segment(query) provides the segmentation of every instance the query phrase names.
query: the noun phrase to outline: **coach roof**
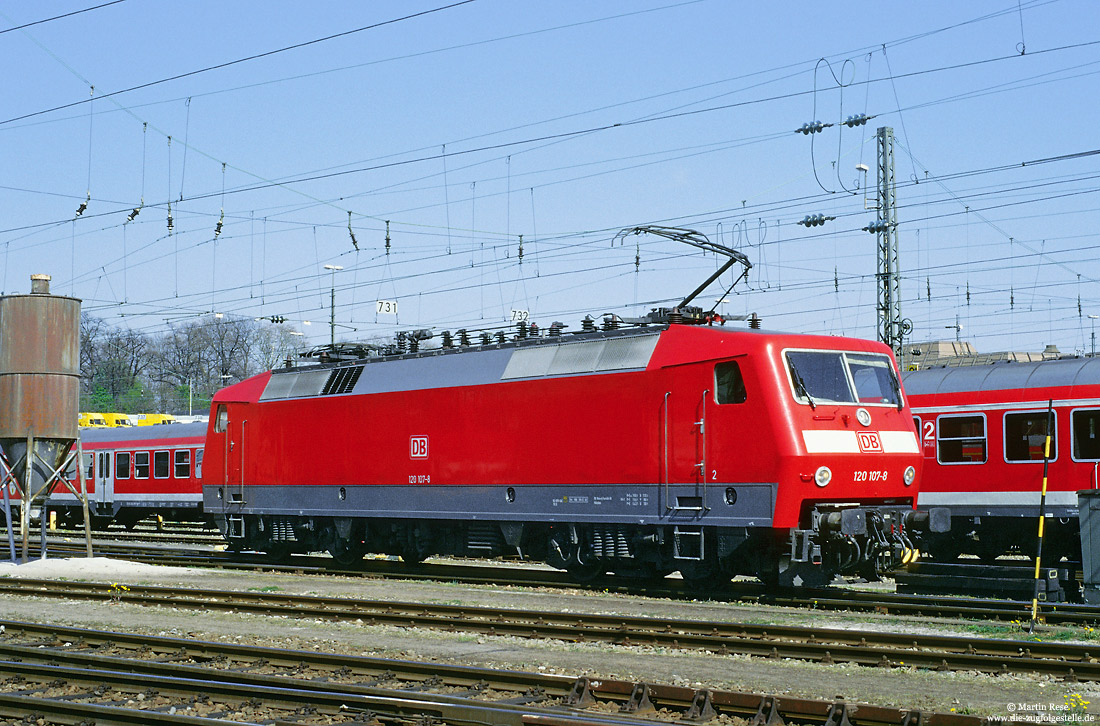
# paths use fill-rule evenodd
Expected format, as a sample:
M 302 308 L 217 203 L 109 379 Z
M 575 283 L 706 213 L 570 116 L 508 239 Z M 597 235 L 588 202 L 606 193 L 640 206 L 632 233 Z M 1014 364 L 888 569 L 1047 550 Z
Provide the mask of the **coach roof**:
M 1066 387 L 1090 384 L 1100 384 L 1100 358 L 1075 358 L 1057 360 L 1026 362 L 1001 362 L 977 366 L 931 368 L 908 372 L 902 378 L 907 395 L 925 395 L 974 391 L 992 391 L 1016 389 L 1038 389 L 1050 387 Z

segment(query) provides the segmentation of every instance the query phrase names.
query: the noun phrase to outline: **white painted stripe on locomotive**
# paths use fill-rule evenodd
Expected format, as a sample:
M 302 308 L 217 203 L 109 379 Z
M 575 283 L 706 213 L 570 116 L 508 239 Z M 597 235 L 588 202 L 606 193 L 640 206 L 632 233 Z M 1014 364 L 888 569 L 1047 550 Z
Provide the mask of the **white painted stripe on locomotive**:
M 802 435 L 808 453 L 814 454 L 823 453 L 860 453 L 856 432 L 849 430 L 840 431 L 820 430 L 803 430 Z M 919 453 L 914 432 L 900 431 L 878 431 L 884 453 Z
M 883 449 L 885 453 L 911 453 L 915 454 L 920 452 L 915 433 L 910 431 L 881 431 L 879 433 L 882 443 Z
M 854 431 L 803 430 L 802 435 L 808 453 L 859 453 L 858 442 Z
M 1040 401 L 1025 401 L 1005 403 L 974 404 L 958 405 L 945 405 L 929 407 L 912 407 L 912 412 L 916 415 L 962 412 L 974 412 L 998 410 L 1046 410 L 1048 403 L 1047 399 Z M 1100 407 L 1100 399 L 1093 398 L 1089 399 L 1077 399 L 1055 400 L 1053 404 L 1055 408 L 1074 407 Z
M 1040 491 L 1026 492 L 937 492 L 921 491 L 918 496 L 918 506 L 971 506 L 996 507 L 1021 506 L 1038 507 L 1040 499 Z M 1077 491 L 1047 491 L 1047 503 L 1053 506 L 1077 507 Z

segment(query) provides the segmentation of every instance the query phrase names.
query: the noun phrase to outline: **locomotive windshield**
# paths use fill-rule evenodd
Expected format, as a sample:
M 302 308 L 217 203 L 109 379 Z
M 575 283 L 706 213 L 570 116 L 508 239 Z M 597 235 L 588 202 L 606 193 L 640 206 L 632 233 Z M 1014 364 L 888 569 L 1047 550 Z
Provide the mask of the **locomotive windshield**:
M 787 351 L 785 356 L 796 400 L 814 406 L 823 403 L 846 403 L 870 405 L 900 405 L 900 388 L 890 360 L 887 356 L 878 354 L 825 351 Z

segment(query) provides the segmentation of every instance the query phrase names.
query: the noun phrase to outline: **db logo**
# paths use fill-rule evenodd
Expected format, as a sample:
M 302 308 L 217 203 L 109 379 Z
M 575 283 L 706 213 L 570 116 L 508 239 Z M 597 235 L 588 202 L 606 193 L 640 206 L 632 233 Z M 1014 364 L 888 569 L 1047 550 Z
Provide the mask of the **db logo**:
M 410 439 L 410 458 L 415 459 L 424 459 L 428 458 L 428 436 L 412 436 Z
M 881 441 L 878 432 L 856 432 L 859 450 L 864 453 L 883 453 Z

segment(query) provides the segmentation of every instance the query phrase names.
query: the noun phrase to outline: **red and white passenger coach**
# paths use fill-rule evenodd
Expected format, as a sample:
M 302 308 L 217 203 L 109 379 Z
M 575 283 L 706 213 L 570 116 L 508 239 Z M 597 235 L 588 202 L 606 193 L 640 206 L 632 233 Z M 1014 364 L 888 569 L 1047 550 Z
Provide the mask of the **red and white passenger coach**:
M 203 521 L 201 479 L 207 423 L 192 423 L 141 427 L 85 428 L 80 430 L 90 511 L 94 525 L 103 526 L 113 521 L 131 525 L 152 514 L 180 521 Z M 57 512 L 64 522 L 80 522 L 84 518 L 79 500 L 65 488 L 58 486 L 47 502 L 47 508 Z M 76 486 L 77 478 L 75 470 L 69 472 L 69 478 Z
M 327 549 L 340 561 L 357 559 L 367 552 L 396 554 L 415 562 L 433 554 L 516 555 L 543 560 L 585 578 L 606 572 L 646 578 L 678 570 L 688 579 L 707 582 L 743 573 L 783 582 L 825 582 L 838 572 L 872 572 L 895 564 L 909 545 L 909 533 L 930 519 L 914 510 L 921 454 L 888 348 L 870 341 L 680 324 L 563 334 L 456 346 L 448 334 L 443 348 L 289 367 L 254 377 L 218 392 L 212 405 L 202 500 L 232 546 L 278 553 Z
M 1100 359 L 1081 358 L 1030 362 L 1008 362 L 962 367 L 931 368 L 906 373 L 904 381 L 920 434 L 925 463 L 919 502 L 921 507 L 945 507 L 951 512 L 951 533 L 933 538 L 933 554 L 950 558 L 964 552 L 990 559 L 1009 552 L 1035 554 L 1045 443 L 1048 427 L 1048 403 L 1053 401 L 1053 422 L 1045 513 L 1044 556 L 1080 558 L 1077 491 L 1097 488 L 1100 462 Z

